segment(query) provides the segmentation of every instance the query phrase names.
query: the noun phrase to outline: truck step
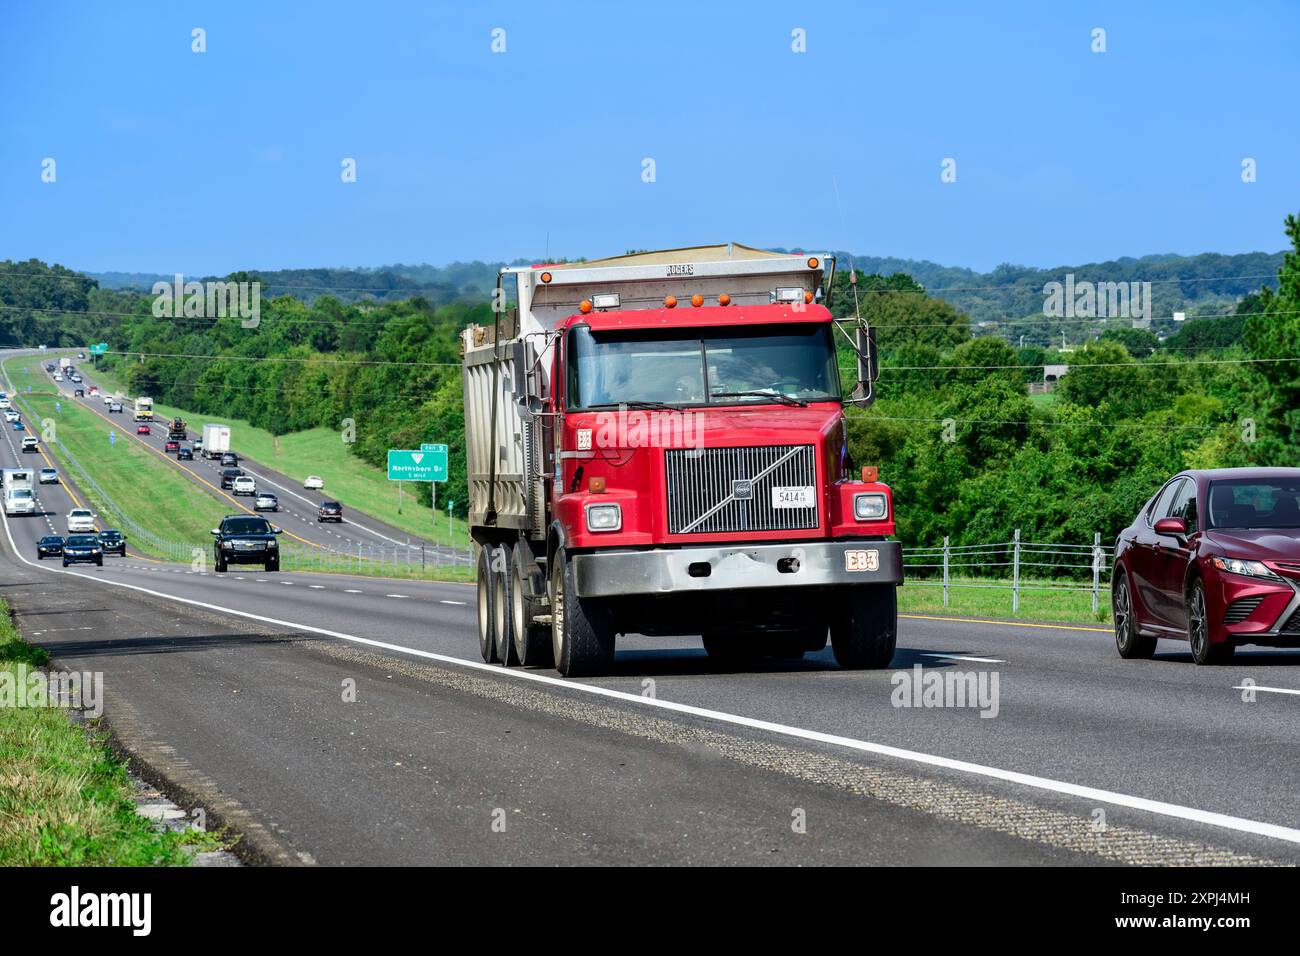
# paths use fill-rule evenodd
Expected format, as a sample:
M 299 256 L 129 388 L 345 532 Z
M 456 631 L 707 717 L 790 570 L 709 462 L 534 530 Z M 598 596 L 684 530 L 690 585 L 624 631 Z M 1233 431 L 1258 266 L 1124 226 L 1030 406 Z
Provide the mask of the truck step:
M 539 614 L 533 616 L 532 621 L 535 624 L 549 626 L 553 624 L 553 616 L 550 614 Z

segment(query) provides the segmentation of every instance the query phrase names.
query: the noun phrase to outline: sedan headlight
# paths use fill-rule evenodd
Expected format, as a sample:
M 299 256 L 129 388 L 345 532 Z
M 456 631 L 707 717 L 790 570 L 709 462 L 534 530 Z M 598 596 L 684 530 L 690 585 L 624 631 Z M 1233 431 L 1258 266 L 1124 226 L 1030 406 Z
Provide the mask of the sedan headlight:
M 867 493 L 854 495 L 854 514 L 856 519 L 860 521 L 879 520 L 887 517 L 888 509 L 886 494 L 881 493 Z
M 621 506 L 616 503 L 602 503 L 598 504 L 587 504 L 586 509 L 586 523 L 588 531 L 593 532 L 618 531 L 621 527 Z
M 1241 575 L 1280 580 L 1279 576 L 1261 562 L 1253 560 L 1245 560 L 1215 556 L 1211 560 L 1215 567 L 1221 571 Z

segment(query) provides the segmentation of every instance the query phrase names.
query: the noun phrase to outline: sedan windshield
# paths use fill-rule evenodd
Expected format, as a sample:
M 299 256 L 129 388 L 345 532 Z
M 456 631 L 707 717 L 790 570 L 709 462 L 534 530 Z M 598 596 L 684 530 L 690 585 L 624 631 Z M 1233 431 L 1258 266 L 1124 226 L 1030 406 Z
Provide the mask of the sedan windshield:
M 573 409 L 642 404 L 665 405 L 745 404 L 784 399 L 800 401 L 840 401 L 840 383 L 830 324 L 817 323 L 730 329 L 628 330 L 596 330 L 577 325 L 571 333 L 568 378 L 568 404 Z
M 95 546 L 99 543 L 97 537 L 86 535 L 75 535 L 68 538 L 66 542 L 66 546 L 77 547 L 91 547 Z
M 1208 494 L 1209 527 L 1221 529 L 1300 529 L 1300 479 L 1279 479 L 1237 479 L 1211 482 Z

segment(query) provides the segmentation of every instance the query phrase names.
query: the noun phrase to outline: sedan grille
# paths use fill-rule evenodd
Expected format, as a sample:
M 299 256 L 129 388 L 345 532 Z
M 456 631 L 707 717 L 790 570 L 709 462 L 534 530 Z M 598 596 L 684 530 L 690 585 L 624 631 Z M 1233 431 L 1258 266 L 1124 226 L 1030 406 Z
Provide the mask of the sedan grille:
M 815 529 L 818 525 L 818 490 L 814 446 L 806 445 L 668 450 L 665 455 L 669 533 L 686 534 Z
M 1300 635 L 1300 609 L 1297 609 L 1282 626 L 1280 630 L 1282 634 L 1296 635 Z

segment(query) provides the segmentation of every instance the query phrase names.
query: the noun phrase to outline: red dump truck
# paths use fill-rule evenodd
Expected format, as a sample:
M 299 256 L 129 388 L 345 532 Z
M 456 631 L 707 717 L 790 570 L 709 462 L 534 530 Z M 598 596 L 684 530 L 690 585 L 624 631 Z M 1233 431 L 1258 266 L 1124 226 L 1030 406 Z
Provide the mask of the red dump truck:
M 603 260 L 503 269 L 498 278 L 496 321 L 462 330 L 470 531 L 476 550 L 479 645 L 484 660 L 505 665 L 552 666 L 568 676 L 601 674 L 611 667 L 618 635 L 701 635 L 709 656 L 732 661 L 758 657 L 796 658 L 831 644 L 838 663 L 847 668 L 885 668 L 896 647 L 896 589 L 903 575 L 889 487 L 849 461 L 844 406 L 870 404 L 876 372 L 874 335 L 861 319 L 835 320 L 822 300 L 833 279 L 834 261 L 826 256 L 775 254 L 733 244 L 627 255 Z M 850 398 L 843 400 L 840 357 L 857 372 Z

